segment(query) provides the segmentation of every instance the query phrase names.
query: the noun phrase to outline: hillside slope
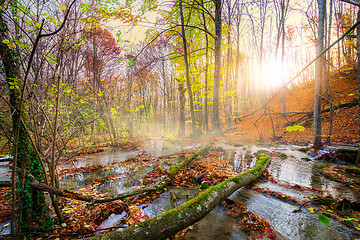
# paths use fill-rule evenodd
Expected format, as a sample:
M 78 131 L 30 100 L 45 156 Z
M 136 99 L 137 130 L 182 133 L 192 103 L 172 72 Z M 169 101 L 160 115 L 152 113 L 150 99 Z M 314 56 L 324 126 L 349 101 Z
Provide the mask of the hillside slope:
M 290 87 L 286 93 L 286 102 L 287 114 L 282 114 L 282 105 L 279 94 L 269 103 L 267 112 L 264 108 L 249 116 L 245 116 L 263 106 L 261 105 L 255 106 L 246 112 L 243 111 L 241 120 L 235 124 L 235 129 L 225 134 L 226 137 L 234 141 L 242 141 L 275 140 L 278 142 L 294 142 L 307 144 L 312 142 L 313 132 L 312 119 L 306 118 L 304 113 L 294 113 L 297 112 L 313 112 L 314 82 L 310 81 L 300 85 Z M 338 109 L 334 111 L 333 130 L 331 136 L 331 143 L 339 143 L 354 144 L 358 142 L 359 136 L 359 131 L 358 106 Z M 351 101 L 358 96 L 358 92 L 356 70 L 354 67 L 347 67 L 330 74 L 330 86 L 332 93 L 333 103 L 337 104 Z M 323 141 L 324 143 L 329 132 L 330 118 L 329 112 L 322 114 L 323 119 L 322 126 Z M 286 126 L 291 126 L 300 124 L 306 128 L 303 132 L 295 131 L 287 132 Z M 322 109 L 329 108 L 330 104 L 328 100 L 322 99 Z M 273 137 L 273 130 L 271 122 L 271 117 L 273 122 L 275 131 L 275 137 Z M 303 117 L 305 117 L 295 124 L 292 122 Z

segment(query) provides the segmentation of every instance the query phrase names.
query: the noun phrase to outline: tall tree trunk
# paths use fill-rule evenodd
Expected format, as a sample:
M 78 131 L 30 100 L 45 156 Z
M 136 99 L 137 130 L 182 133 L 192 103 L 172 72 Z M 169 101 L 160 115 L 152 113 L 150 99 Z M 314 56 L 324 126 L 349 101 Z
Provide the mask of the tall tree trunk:
M 193 97 L 190 80 L 190 73 L 188 59 L 187 42 L 185 32 L 185 27 L 184 16 L 183 11 L 182 0 L 179 0 L 180 10 L 181 24 L 182 36 L 184 48 L 184 58 L 186 73 L 186 78 L 187 88 L 189 99 L 191 116 L 192 128 L 193 135 L 196 137 L 197 136 L 196 125 L 195 114 L 193 102 Z
M 179 88 L 179 99 L 180 103 L 179 110 L 179 127 L 178 136 L 180 137 L 185 136 L 185 95 L 184 84 L 183 82 L 179 82 L 178 86 Z
M 162 69 L 161 73 L 163 81 L 163 133 L 165 137 L 166 131 L 166 96 L 167 92 L 166 77 L 164 62 L 163 60 L 162 63 Z
M 285 82 L 285 71 L 284 67 L 285 61 L 285 23 L 285 10 L 286 12 L 285 5 L 285 0 L 281 0 L 282 17 L 281 23 L 282 27 L 282 55 L 281 60 L 282 64 L 281 75 L 283 88 L 282 86 L 282 99 L 283 111 L 285 114 L 286 110 L 286 99 L 285 95 L 286 91 Z
M 357 68 L 358 80 L 358 99 L 360 99 L 360 25 L 358 25 L 357 28 L 357 52 L 358 64 Z M 359 118 L 359 141 L 357 159 L 357 164 L 360 164 L 360 116 Z M 357 21 L 360 21 L 360 6 L 358 9 L 357 17 Z M 360 104 L 358 105 L 359 111 L 359 117 L 360 115 Z
M 319 148 L 321 145 L 321 96 L 320 98 L 321 91 L 321 87 L 323 70 L 323 61 L 320 57 L 315 64 L 315 82 L 314 105 L 314 148 Z M 325 18 L 326 0 L 318 0 L 319 15 L 318 32 L 317 47 L 316 52 L 318 56 L 322 52 L 324 45 L 324 24 Z
M 204 102 L 204 123 L 205 121 L 204 127 L 207 134 L 209 130 L 208 121 L 208 73 L 209 55 L 209 42 L 207 33 L 205 33 L 205 39 L 206 47 L 205 45 L 206 50 L 205 55 L 205 88 L 204 93 L 205 91 Z M 204 11 L 202 11 L 203 24 L 205 31 L 207 31 L 206 20 Z M 204 5 L 203 0 L 202 0 L 201 4 Z
M 51 224 L 47 210 L 44 193 L 32 187 L 24 178 L 24 173 L 19 173 L 17 179 L 15 176 L 16 169 L 21 168 L 35 176 L 39 182 L 44 182 L 45 176 L 41 160 L 31 143 L 24 124 L 22 105 L 23 96 L 25 88 L 21 80 L 17 62 L 19 55 L 13 50 L 9 48 L 3 40 L 7 39 L 8 28 L 3 16 L 5 11 L 0 11 L 0 55 L 6 80 L 9 87 L 9 95 L 12 112 L 12 132 L 13 140 L 12 148 L 13 152 L 12 171 L 12 211 L 11 232 L 15 234 L 15 226 L 19 232 L 27 232 L 35 230 L 35 225 L 40 224 L 40 228 L 44 230 L 49 228 Z
M 221 127 L 219 106 L 220 98 L 220 91 L 221 69 L 221 34 L 222 24 L 221 15 L 222 1 L 220 0 L 214 0 L 215 4 L 215 56 L 214 63 L 215 67 L 214 72 L 214 78 L 213 101 L 213 125 L 214 135 L 218 135 L 222 134 Z
M 328 90 L 328 92 L 330 103 L 330 114 L 329 129 L 327 139 L 327 144 L 330 145 L 331 143 L 331 138 L 333 126 L 333 117 L 334 113 L 333 106 L 333 97 L 332 90 L 330 86 L 328 73 L 330 72 L 331 54 L 331 49 L 329 49 L 327 53 L 327 59 L 328 63 L 326 64 L 327 68 L 326 73 L 327 73 L 326 80 L 326 84 L 325 84 Z M 330 0 L 329 7 L 329 18 L 328 29 L 327 42 L 327 46 L 329 46 L 330 45 L 331 37 L 332 19 L 333 9 L 333 0 Z
M 230 47 L 231 45 L 231 19 L 230 21 L 231 15 L 231 1 L 227 1 L 228 9 L 228 31 L 227 42 L 228 46 L 227 55 L 227 63 L 225 87 L 225 92 L 224 90 L 225 96 L 225 104 L 226 120 L 227 128 L 230 129 L 231 125 L 231 113 L 230 92 L 230 77 L 231 71 L 230 67 L 231 63 L 231 51 L 232 47 Z
M 239 80 L 239 74 L 240 54 L 239 44 L 240 38 L 240 17 L 241 19 L 240 11 L 240 7 L 239 0 L 236 1 L 237 6 L 237 10 L 236 29 L 237 33 L 236 34 L 236 59 L 234 79 L 235 79 L 234 84 L 234 88 L 236 93 L 235 96 L 235 104 L 234 111 L 237 112 L 239 111 L 239 94 L 243 95 L 243 92 L 239 92 L 238 86 Z

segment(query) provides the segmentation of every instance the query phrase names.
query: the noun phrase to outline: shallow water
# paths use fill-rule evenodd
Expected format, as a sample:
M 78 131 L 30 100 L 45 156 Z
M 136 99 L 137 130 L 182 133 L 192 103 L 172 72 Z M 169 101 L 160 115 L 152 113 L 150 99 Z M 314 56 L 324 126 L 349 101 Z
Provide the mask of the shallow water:
M 185 239 L 208 240 L 247 240 L 246 236 L 239 228 L 237 219 L 226 214 L 225 213 L 226 209 L 222 206 L 218 206 L 212 211 L 204 218 L 197 223 L 194 231 L 190 231 L 186 233 Z
M 183 149 L 180 143 L 175 143 L 162 139 L 151 139 L 147 141 L 145 141 L 145 142 L 142 148 L 142 149 L 155 157 L 165 156 L 166 155 L 170 155 L 180 151 Z
M 106 165 L 114 163 L 118 163 L 122 162 L 126 160 L 137 156 L 137 152 L 133 151 L 128 151 L 124 152 L 116 150 L 111 150 L 113 151 L 107 151 L 91 154 L 81 158 L 78 161 L 74 162 L 75 167 L 89 166 L 96 165 Z
M 353 239 L 355 236 L 349 228 L 338 222 L 330 219 L 330 226 L 326 226 L 319 222 L 315 214 L 313 214 L 305 207 L 303 211 L 296 213 L 291 212 L 299 207 L 262 194 L 247 188 L 242 188 L 229 197 L 236 202 L 241 202 L 251 211 L 266 218 L 281 238 L 290 239 Z M 352 201 L 359 200 L 359 195 L 350 190 L 345 187 L 341 190 L 333 187 L 342 185 L 320 176 L 315 172 L 317 164 L 311 157 L 291 146 L 284 146 L 268 148 L 255 146 L 234 148 L 234 159 L 229 159 L 230 162 L 236 160 L 237 155 L 242 169 L 248 169 L 251 163 L 249 159 L 245 159 L 246 155 L 250 156 L 259 150 L 265 150 L 285 153 L 288 157 L 284 160 L 277 157 L 272 158 L 271 162 L 268 168 L 271 174 L 279 180 L 294 184 L 326 190 L 335 197 L 345 197 Z M 233 218 L 226 215 L 224 208 L 217 207 L 207 217 L 199 221 L 196 231 L 187 233 L 185 239 L 236 239 L 240 240 L 246 238 L 239 229 L 237 220 L 226 220 L 226 227 L 222 227 L 224 223 L 224 218 Z M 316 193 L 309 191 L 298 191 L 294 189 L 290 189 L 270 182 L 259 183 L 259 187 L 280 192 L 300 200 L 307 199 L 309 195 Z M 219 238 L 218 234 L 226 233 L 230 229 L 234 229 L 233 232 L 223 235 Z M 215 226 L 219 226 L 219 233 L 213 233 Z
M 110 182 L 109 181 L 99 185 L 95 188 L 101 193 L 108 193 L 110 197 L 111 196 L 115 196 L 119 194 L 127 192 L 133 190 L 142 184 L 143 179 L 145 175 L 153 169 L 153 168 L 148 166 L 144 166 L 139 168 L 136 172 L 132 173 L 120 178 L 114 180 Z
M 11 176 L 11 174 L 8 174 L 6 173 L 10 173 L 11 169 L 9 167 L 5 166 L 0 166 L 0 181 L 9 181 Z
M 279 200 L 275 198 L 266 196 L 250 189 L 242 188 L 229 197 L 236 202 L 242 202 L 249 210 L 266 218 L 277 233 L 285 239 L 351 239 L 355 236 L 347 227 L 338 222 L 331 220 L 330 226 L 325 226 L 318 221 L 315 214 L 310 213 L 305 206 L 303 211 L 296 213 L 291 213 L 297 206 Z M 231 148 L 232 152 L 224 156 L 234 167 L 236 171 L 243 172 L 251 168 L 256 163 L 254 153 L 260 150 L 276 151 L 287 155 L 287 159 L 281 159 L 277 157 L 273 157 L 268 169 L 275 178 L 292 184 L 297 184 L 308 187 L 312 187 L 326 191 L 334 197 L 345 197 L 353 201 L 359 201 L 359 194 L 339 183 L 327 179 L 317 173 L 317 167 L 319 163 L 305 153 L 298 151 L 296 146 L 260 147 L 256 146 L 232 147 L 222 144 L 227 148 Z M 69 175 L 61 179 L 61 187 L 74 191 L 89 185 L 94 180 L 101 179 L 109 175 L 125 174 L 124 175 L 110 182 L 98 185 L 96 189 L 102 193 L 108 193 L 110 197 L 132 190 L 143 184 L 142 180 L 146 173 L 152 170 L 151 166 L 141 166 L 134 173 L 126 174 L 137 165 L 120 166 L 118 169 L 94 171 L 90 173 Z M 224 207 L 218 206 L 196 225 L 196 229 L 186 234 L 186 239 L 228 239 L 237 240 L 247 239 L 243 232 L 239 228 L 237 219 L 227 215 Z M 176 204 L 181 205 L 198 194 L 197 189 L 169 187 L 169 191 L 165 192 L 148 206 L 143 208 L 143 212 L 152 217 L 174 208 L 174 203 L 170 200 L 172 195 L 170 191 L 176 196 Z M 95 165 L 99 164 L 104 165 L 122 162 L 137 155 L 135 151 L 124 152 L 116 151 L 108 151 L 89 155 L 81 158 L 76 163 L 75 167 Z M 186 147 L 159 139 L 153 139 L 145 143 L 142 149 L 157 157 L 172 154 L 180 151 Z M 259 183 L 259 187 L 283 193 L 300 200 L 307 199 L 309 195 L 315 193 L 310 191 L 299 191 L 268 182 Z M 126 215 L 122 213 L 110 217 L 101 224 L 101 228 L 113 227 Z M 11 170 L 7 167 L 0 166 L 0 175 Z M 0 224 L 0 234 L 5 234 L 7 227 L 3 228 L 4 224 Z M 7 179 L 11 176 L 0 176 L 0 180 Z M 342 189 L 336 188 L 341 185 Z

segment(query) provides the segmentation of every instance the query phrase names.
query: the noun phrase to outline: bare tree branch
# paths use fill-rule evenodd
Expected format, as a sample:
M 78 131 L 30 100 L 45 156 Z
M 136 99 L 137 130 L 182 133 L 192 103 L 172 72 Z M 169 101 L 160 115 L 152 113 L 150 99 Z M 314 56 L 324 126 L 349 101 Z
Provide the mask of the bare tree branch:
M 339 0 L 350 4 L 352 4 L 358 6 L 360 6 L 360 0 Z

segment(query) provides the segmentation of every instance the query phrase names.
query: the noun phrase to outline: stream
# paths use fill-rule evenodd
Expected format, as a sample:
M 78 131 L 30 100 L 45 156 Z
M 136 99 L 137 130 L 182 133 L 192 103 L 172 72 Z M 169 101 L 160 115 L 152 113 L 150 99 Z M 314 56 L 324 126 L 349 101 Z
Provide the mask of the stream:
M 356 239 L 353 231 L 341 223 L 330 218 L 330 226 L 326 226 L 318 221 L 316 215 L 311 213 L 305 206 L 301 212 L 292 213 L 298 206 L 265 195 L 248 188 L 241 188 L 229 197 L 233 201 L 242 203 L 251 211 L 267 219 L 280 239 Z M 231 149 L 230 154 L 224 154 L 223 158 L 229 161 L 237 172 L 243 172 L 252 167 L 256 161 L 254 154 L 259 150 L 265 150 L 286 154 L 287 158 L 283 159 L 277 157 L 273 158 L 268 168 L 270 173 L 278 180 L 307 187 L 312 187 L 326 191 L 336 198 L 346 198 L 352 201 L 360 201 L 360 194 L 353 191 L 340 183 L 329 180 L 317 172 L 317 166 L 323 162 L 315 161 L 314 158 L 298 150 L 299 146 L 290 145 L 273 147 L 247 146 L 235 147 L 224 144 L 217 144 L 226 149 Z M 60 184 L 63 189 L 75 191 L 87 186 L 94 180 L 101 179 L 109 175 L 118 175 L 119 177 L 110 182 L 106 182 L 97 186 L 96 189 L 101 193 L 107 193 L 112 196 L 132 190 L 142 184 L 142 180 L 146 174 L 154 168 L 150 164 L 139 167 L 134 164 L 119 164 L 119 168 L 111 169 L 105 169 L 88 173 L 79 173 L 63 177 Z M 230 239 L 237 240 L 248 239 L 246 235 L 240 230 L 237 219 L 228 215 L 224 206 L 219 205 L 203 219 L 196 224 L 195 230 L 186 232 L 185 239 Z M 177 204 L 181 205 L 198 194 L 198 190 L 184 187 L 168 187 L 169 191 L 163 193 L 148 206 L 142 209 L 150 218 L 174 208 L 173 203 L 170 199 L 170 192 L 177 197 Z M 113 163 L 121 163 L 128 159 L 136 156 L 139 152 L 106 151 L 85 156 L 73 163 L 75 167 L 87 166 L 100 164 L 105 165 Z M 146 141 L 142 150 L 156 157 L 173 154 L 191 146 L 184 146 L 179 143 L 173 144 L 160 138 Z M 313 192 L 291 189 L 269 182 L 259 183 L 259 187 L 282 193 L 300 200 L 307 199 Z M 124 213 L 112 215 L 100 225 L 99 229 L 109 228 L 114 226 L 125 217 Z M 0 164 L 0 180 L 7 180 L 9 176 L 4 174 L 10 169 Z M 0 228 L 0 234 L 9 234 L 9 223 L 1 223 Z
M 268 220 L 280 239 L 354 239 L 355 235 L 348 227 L 336 221 L 330 219 L 331 223 L 330 226 L 326 226 L 319 222 L 315 214 L 312 214 L 307 208 L 303 208 L 303 211 L 296 213 L 291 212 L 298 207 L 293 204 L 282 201 L 272 197 L 266 196 L 253 190 L 246 188 L 241 188 L 229 197 L 233 201 L 242 203 L 251 211 L 267 219 Z M 355 201 L 360 199 L 360 194 L 352 191 L 343 185 L 343 189 L 334 188 L 342 184 L 330 180 L 314 172 L 317 163 L 310 157 L 304 153 L 297 150 L 295 146 L 282 146 L 274 148 L 270 148 L 252 146 L 245 148 L 234 148 L 237 155 L 242 155 L 256 152 L 260 149 L 285 153 L 288 157 L 285 159 L 273 158 L 268 168 L 271 174 L 280 180 L 308 187 L 315 187 L 319 189 L 328 191 L 334 197 L 345 197 L 350 200 Z M 224 214 L 224 207 L 218 206 L 213 212 L 198 222 L 197 231 L 188 233 L 185 239 L 247 239 L 244 234 L 238 231 L 237 222 L 232 220 L 234 218 Z M 287 188 L 281 186 L 270 182 L 260 183 L 259 187 L 283 193 L 301 200 L 306 199 L 312 193 L 299 191 Z

